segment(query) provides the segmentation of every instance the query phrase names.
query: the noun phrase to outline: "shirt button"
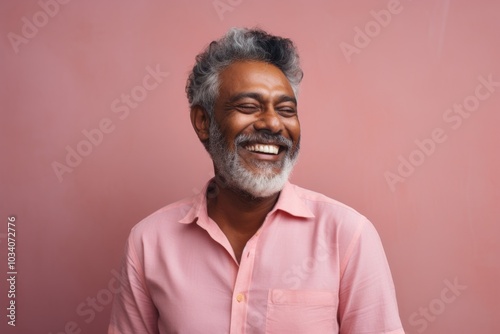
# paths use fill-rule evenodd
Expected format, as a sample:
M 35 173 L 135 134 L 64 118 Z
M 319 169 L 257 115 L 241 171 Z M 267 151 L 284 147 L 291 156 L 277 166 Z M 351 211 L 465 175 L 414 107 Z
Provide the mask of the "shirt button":
M 236 297 L 237 302 L 242 302 L 244 299 L 244 295 L 240 293 L 240 295 L 239 293 Z

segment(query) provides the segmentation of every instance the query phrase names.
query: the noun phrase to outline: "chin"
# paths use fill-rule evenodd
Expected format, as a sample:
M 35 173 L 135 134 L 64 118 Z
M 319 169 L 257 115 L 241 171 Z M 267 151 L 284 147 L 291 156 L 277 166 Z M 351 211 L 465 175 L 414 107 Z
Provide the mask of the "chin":
M 254 198 L 264 198 L 269 197 L 278 193 L 281 191 L 287 182 L 291 173 L 293 166 L 286 166 L 278 173 L 267 171 L 257 174 L 246 169 L 240 166 L 233 171 L 231 176 L 229 179 L 231 184 L 234 188 L 238 189 Z

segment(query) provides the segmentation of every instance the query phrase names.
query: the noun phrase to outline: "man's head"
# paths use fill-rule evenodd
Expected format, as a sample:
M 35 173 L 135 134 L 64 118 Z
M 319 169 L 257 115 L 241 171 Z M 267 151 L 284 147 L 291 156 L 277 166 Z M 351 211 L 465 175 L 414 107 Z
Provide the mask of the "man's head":
M 191 119 L 195 130 L 214 161 L 216 176 L 227 186 L 255 197 L 267 197 L 280 191 L 287 180 L 297 157 L 300 140 L 300 127 L 297 115 L 297 97 L 298 87 L 303 75 L 299 65 L 298 55 L 291 40 L 270 35 L 260 30 L 238 29 L 233 28 L 221 39 L 210 44 L 205 51 L 196 57 L 196 63 L 189 77 L 186 89 L 191 109 Z

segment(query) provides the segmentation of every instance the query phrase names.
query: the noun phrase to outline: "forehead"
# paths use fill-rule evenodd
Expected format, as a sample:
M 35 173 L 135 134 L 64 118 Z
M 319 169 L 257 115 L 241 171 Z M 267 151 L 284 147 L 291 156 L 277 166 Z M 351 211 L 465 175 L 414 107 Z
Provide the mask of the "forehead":
M 219 81 L 220 85 L 219 94 L 220 97 L 227 97 L 246 92 L 254 92 L 266 96 L 289 95 L 294 97 L 293 90 L 288 80 L 282 71 L 277 67 L 268 63 L 257 61 L 237 61 L 225 68 L 219 75 Z

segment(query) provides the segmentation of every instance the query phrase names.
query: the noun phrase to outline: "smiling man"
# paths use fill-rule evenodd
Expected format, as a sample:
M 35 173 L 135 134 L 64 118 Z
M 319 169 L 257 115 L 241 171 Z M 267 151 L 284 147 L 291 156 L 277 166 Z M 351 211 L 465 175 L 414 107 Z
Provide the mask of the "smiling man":
M 123 263 L 123 287 L 116 297 L 108 333 L 274 333 L 278 334 L 301 333 L 313 334 L 332 333 L 404 333 L 399 317 L 392 278 L 380 240 L 372 224 L 363 216 L 347 206 L 325 196 L 293 185 L 287 181 L 299 154 L 300 140 L 300 125 L 298 117 L 297 94 L 302 75 L 295 46 L 289 39 L 273 36 L 256 29 L 231 29 L 222 39 L 213 42 L 197 58 L 186 87 L 194 130 L 213 160 L 215 175 L 200 194 L 164 207 L 135 226 L 130 234 Z

